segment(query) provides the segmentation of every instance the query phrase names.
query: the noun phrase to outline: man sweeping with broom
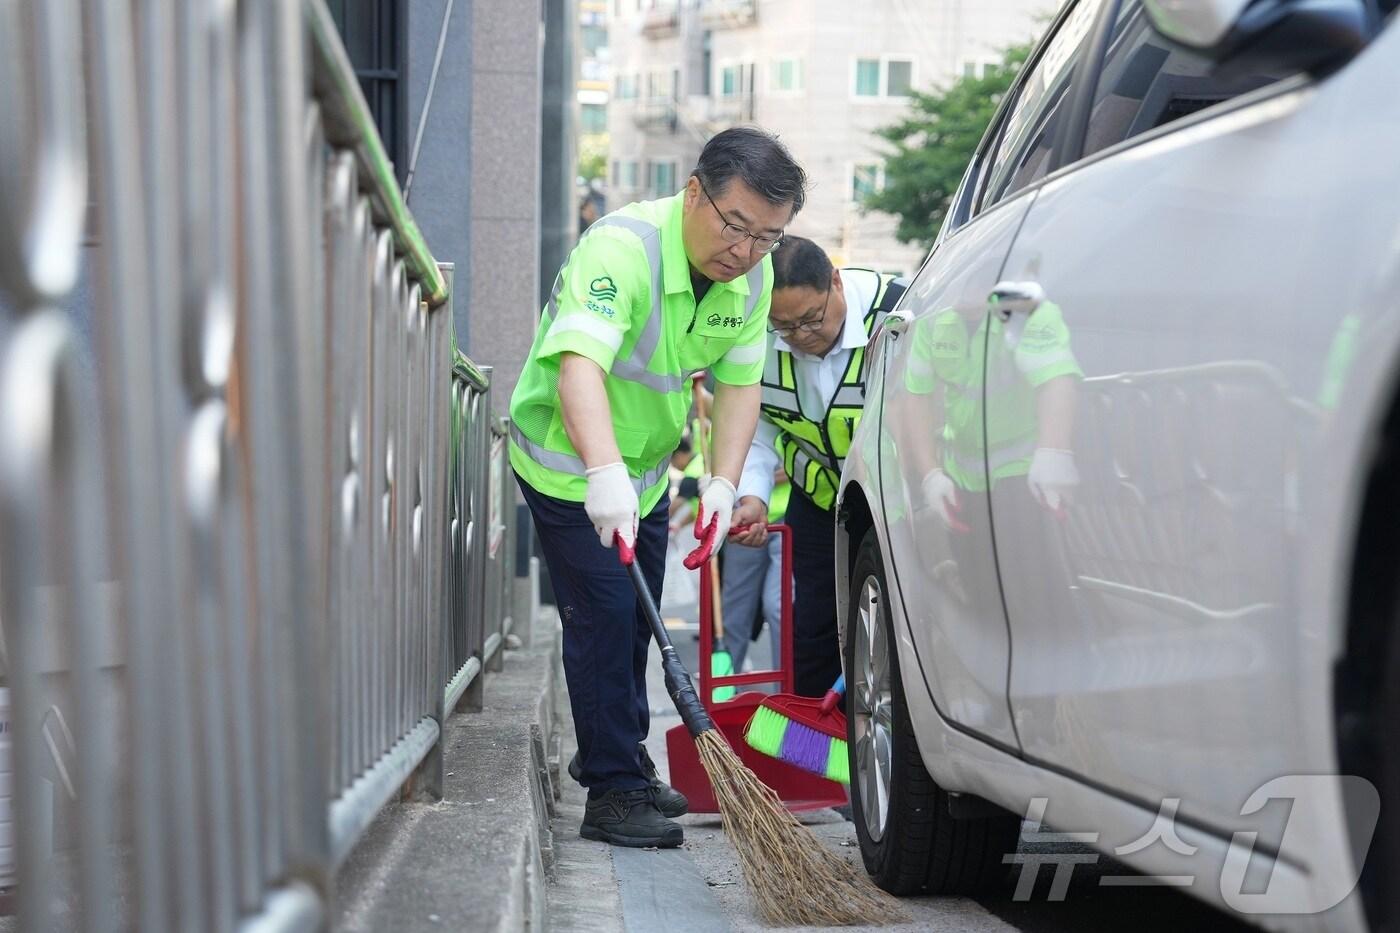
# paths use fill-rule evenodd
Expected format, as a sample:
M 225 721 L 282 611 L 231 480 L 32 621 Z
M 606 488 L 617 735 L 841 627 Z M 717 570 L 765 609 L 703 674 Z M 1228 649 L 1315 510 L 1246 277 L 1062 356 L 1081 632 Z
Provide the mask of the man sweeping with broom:
M 761 129 L 738 127 L 714 136 L 703 150 L 684 190 L 672 197 L 629 205 L 593 223 L 560 271 L 511 405 L 511 462 L 536 526 L 563 624 L 563 657 L 578 746 L 576 777 L 589 791 L 581 835 L 618 845 L 672 847 L 683 842 L 683 829 L 669 818 L 686 812 L 686 799 L 660 780 L 642 746 L 650 725 L 645 674 L 651 629 L 613 543 L 616 536 L 634 553 L 653 600 L 661 596 L 667 533 L 667 462 L 681 435 L 690 402 L 689 373 L 708 368 L 716 378 L 710 479 L 700 492 L 697 561 L 719 551 L 730 526 L 735 490 L 757 422 L 772 279 L 770 254 L 804 201 L 805 175 L 781 142 Z

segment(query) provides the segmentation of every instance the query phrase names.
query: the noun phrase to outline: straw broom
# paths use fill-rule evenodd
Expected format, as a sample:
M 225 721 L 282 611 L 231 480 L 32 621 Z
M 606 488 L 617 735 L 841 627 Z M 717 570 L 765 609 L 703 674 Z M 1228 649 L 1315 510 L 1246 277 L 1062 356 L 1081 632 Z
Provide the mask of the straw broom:
M 764 921 L 781 925 L 843 925 L 902 922 L 908 919 L 895 900 L 872 885 L 863 873 L 824 845 L 788 811 L 776 794 L 745 766 L 713 724 L 669 638 L 633 552 L 618 536 L 615 541 L 661 651 L 665 686 L 695 743 L 719 804 L 724 830 L 738 851 L 743 873 Z

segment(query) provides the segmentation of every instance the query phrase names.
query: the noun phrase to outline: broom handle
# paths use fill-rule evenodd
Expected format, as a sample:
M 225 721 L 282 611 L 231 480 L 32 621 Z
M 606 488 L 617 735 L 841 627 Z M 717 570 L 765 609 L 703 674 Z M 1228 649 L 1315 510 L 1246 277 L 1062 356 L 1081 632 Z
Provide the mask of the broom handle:
M 829 715 L 841 701 L 846 690 L 844 672 L 829 690 L 822 700 L 820 708 L 820 715 L 824 716 Z
M 713 638 L 717 644 L 722 644 L 724 633 L 722 613 L 721 585 L 718 572 L 719 568 L 717 556 L 710 558 L 710 572 L 709 576 L 711 589 L 712 625 Z
M 701 436 L 696 441 L 706 468 L 713 476 L 713 468 L 709 406 L 705 399 L 703 383 L 697 379 L 693 385 L 697 415 Z M 709 559 L 712 617 L 712 634 L 716 643 L 722 643 L 724 633 L 722 611 L 722 603 L 718 559 L 716 554 Z M 725 543 L 720 541 L 716 547 Z
M 626 566 L 637 597 L 660 649 L 664 679 L 667 691 L 692 737 L 698 737 L 700 733 L 715 729 L 714 724 L 705 709 L 687 671 L 677 656 L 641 569 L 635 558 L 634 549 L 626 545 L 619 534 L 615 532 L 615 541 L 622 563 Z

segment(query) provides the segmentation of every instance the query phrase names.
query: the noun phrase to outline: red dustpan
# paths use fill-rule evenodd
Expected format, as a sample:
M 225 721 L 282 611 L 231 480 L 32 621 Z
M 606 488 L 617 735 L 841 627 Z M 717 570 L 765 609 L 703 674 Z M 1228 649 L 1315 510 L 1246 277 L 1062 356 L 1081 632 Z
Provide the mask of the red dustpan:
M 777 683 L 784 694 L 793 692 L 791 530 L 785 525 L 769 525 L 769 531 L 783 536 L 782 554 L 781 668 L 713 677 L 709 661 L 714 648 L 712 635 L 709 565 L 701 567 L 699 685 L 700 696 L 712 720 L 741 759 L 763 783 L 773 789 L 792 812 L 842 806 L 848 801 L 844 785 L 808 773 L 782 761 L 758 753 L 743 741 L 743 732 L 758 706 L 769 695 L 754 691 L 742 693 L 724 702 L 712 701 L 714 687 Z M 673 727 L 666 733 L 670 784 L 688 798 L 690 813 L 718 813 L 718 805 L 707 774 L 698 757 L 695 743 L 684 724 Z

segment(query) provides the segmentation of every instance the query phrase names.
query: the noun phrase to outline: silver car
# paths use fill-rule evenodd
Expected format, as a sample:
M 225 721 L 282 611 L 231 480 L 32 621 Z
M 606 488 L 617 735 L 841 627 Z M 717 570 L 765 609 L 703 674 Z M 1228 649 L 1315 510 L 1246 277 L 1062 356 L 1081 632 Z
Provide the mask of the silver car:
M 1396 637 L 1400 514 L 1400 32 L 1391 0 L 1069 0 L 1018 77 L 968 169 L 929 258 L 879 335 L 868 373 L 867 410 L 844 468 L 838 523 L 838 597 L 851 707 L 852 798 L 864 865 L 892 892 L 964 892 L 1018 876 L 1018 890 L 1101 858 L 1099 884 L 1176 886 L 1272 929 L 1362 930 L 1400 924 L 1400 637 Z

